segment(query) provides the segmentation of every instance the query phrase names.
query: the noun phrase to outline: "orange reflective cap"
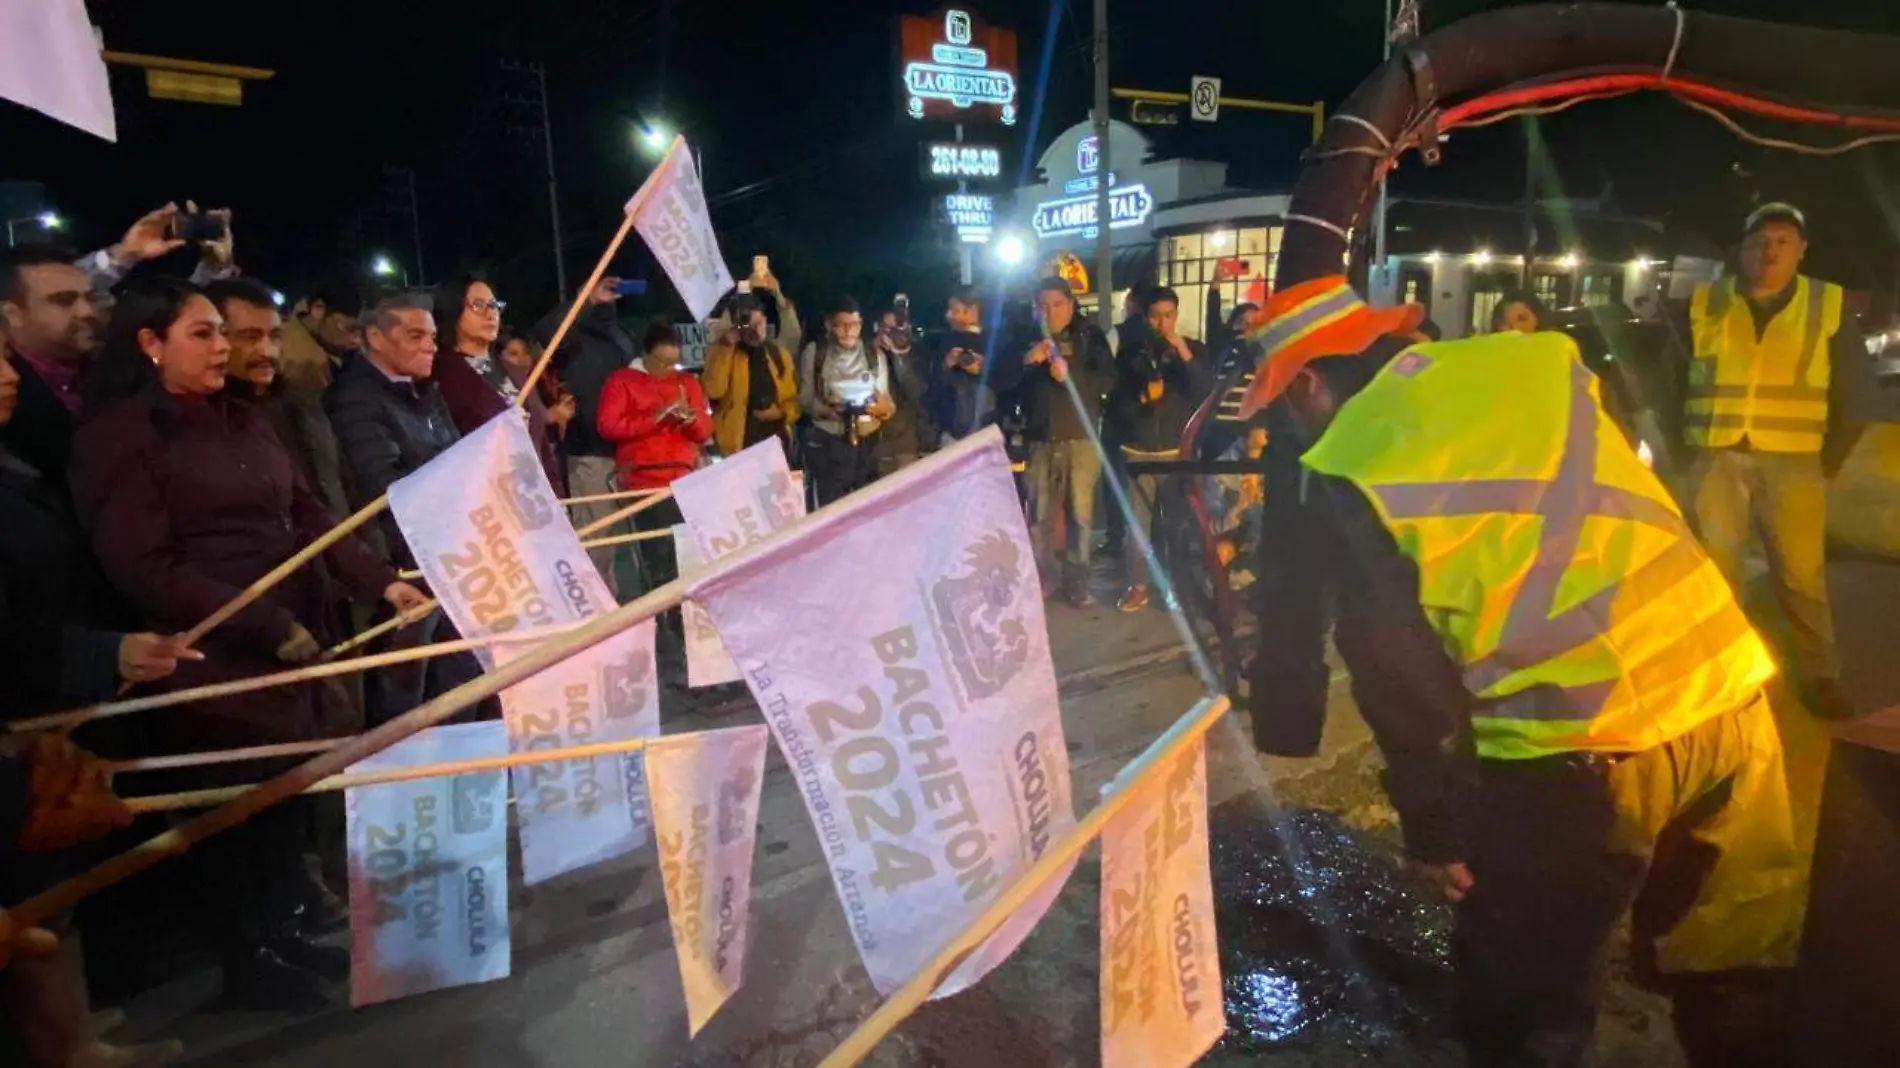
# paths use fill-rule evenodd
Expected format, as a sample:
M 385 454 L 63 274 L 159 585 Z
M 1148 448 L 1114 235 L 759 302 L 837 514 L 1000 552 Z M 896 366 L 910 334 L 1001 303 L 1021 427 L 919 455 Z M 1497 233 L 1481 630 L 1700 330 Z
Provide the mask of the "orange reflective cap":
M 1375 310 L 1360 299 L 1343 275 L 1325 276 L 1276 292 L 1255 315 L 1247 337 L 1261 347 L 1262 362 L 1241 404 L 1240 418 L 1248 418 L 1281 395 L 1303 367 L 1316 358 L 1361 352 L 1382 336 L 1414 334 L 1425 319 L 1425 308 L 1416 303 Z

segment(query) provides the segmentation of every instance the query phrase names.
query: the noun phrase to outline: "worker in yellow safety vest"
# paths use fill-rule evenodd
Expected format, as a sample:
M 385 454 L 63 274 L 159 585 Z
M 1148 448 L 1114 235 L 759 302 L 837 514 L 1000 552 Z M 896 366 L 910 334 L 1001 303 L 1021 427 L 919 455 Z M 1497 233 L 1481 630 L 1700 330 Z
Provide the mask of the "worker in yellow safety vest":
M 1762 692 L 1777 669 L 1717 568 L 1697 545 L 1672 499 L 1603 411 L 1598 383 L 1565 335 L 1508 332 L 1449 342 L 1424 341 L 1418 306 L 1372 310 L 1336 275 L 1293 286 L 1270 299 L 1255 334 L 1265 358 L 1245 404 L 1249 411 L 1278 400 L 1270 471 L 1259 576 L 1261 632 L 1252 674 L 1256 744 L 1269 752 L 1308 756 L 1316 746 L 1328 692 L 1322 645 L 1329 629 L 1352 677 L 1354 694 L 1387 759 L 1386 788 L 1400 817 L 1408 858 L 1458 905 L 1455 947 L 1464 1042 L 1478 1068 L 1581 1065 L 1590 1046 L 1602 969 L 1618 919 L 1632 908 L 1640 972 L 1673 995 L 1677 1030 L 1693 1067 L 1784 1066 L 1780 1008 L 1799 933 L 1806 875 L 1795 845 L 1777 734 Z
M 1790 204 L 1772 203 L 1756 209 L 1745 222 L 1739 276 L 1697 287 L 1690 305 L 1692 347 L 1684 405 L 1684 434 L 1691 455 L 1692 512 L 1698 532 L 1712 558 L 1739 591 L 1756 529 L 1775 595 L 1788 621 L 1792 656 L 1810 709 L 1827 717 L 1853 714 L 1839 681 L 1840 668 L 1825 572 L 1826 481 L 1851 450 L 1863 423 L 1856 410 L 1873 395 L 1872 368 L 1858 330 L 1844 309 L 1842 288 L 1798 273 L 1808 248 L 1804 215 Z

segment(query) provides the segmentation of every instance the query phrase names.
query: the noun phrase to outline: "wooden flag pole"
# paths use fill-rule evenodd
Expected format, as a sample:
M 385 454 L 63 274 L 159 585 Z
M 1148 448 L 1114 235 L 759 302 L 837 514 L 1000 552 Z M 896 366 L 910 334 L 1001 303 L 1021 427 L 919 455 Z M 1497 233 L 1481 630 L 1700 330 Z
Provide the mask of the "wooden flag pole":
M 305 755 L 327 751 L 341 745 L 348 738 L 336 738 L 265 745 L 227 750 L 191 753 L 109 762 L 107 767 L 111 774 L 133 773 Z
M 1231 706 L 1225 695 L 1201 700 L 1119 774 L 1099 804 L 986 909 L 954 935 L 904 986 L 895 992 L 830 1055 L 823 1060 L 818 1068 L 851 1068 L 869 1054 L 875 1046 L 928 999 L 949 973 L 991 936 L 1014 913 L 1079 856 L 1100 835 L 1110 820 L 1138 794 L 1145 781 L 1196 739 L 1200 738 Z
M 671 529 L 661 529 L 586 540 L 580 542 L 582 549 L 591 549 L 616 546 L 646 540 L 653 540 L 672 537 Z M 405 581 L 411 581 L 423 577 L 419 570 L 398 572 L 398 577 Z
M 380 726 L 244 792 L 240 796 L 19 903 L 0 917 L 0 946 L 11 944 L 23 930 L 42 924 L 90 896 L 186 851 L 202 840 L 234 826 L 369 757 L 643 621 L 678 605 L 687 585 L 677 579 L 628 604 L 594 618 L 572 633 L 537 645 L 528 652 Z M 727 559 L 747 560 L 776 541 L 775 536 Z
M 328 662 L 385 634 L 425 617 L 439 606 L 438 600 L 431 599 L 410 613 L 398 615 L 326 650 L 319 659 Z M 668 487 L 578 529 L 575 533 L 584 538 L 671 498 L 673 492 Z
M 532 370 L 520 387 L 513 405 L 518 408 L 525 405 L 542 375 L 584 306 L 598 286 L 611 261 L 632 230 L 635 219 L 634 213 L 652 185 L 650 178 L 636 194 L 620 226 L 544 349 Z
M 594 503 L 642 498 L 666 492 L 662 489 L 646 489 L 642 490 L 627 490 L 564 498 L 560 503 L 570 507 Z
M 314 664 L 280 672 L 207 685 L 11 721 L 0 730 L 22 732 L 71 729 L 96 720 L 353 673 L 474 650 L 505 642 L 543 640 L 574 631 L 581 624 L 561 624 L 529 630 L 432 644 L 328 664 Z
M 499 770 L 528 765 L 552 764 L 639 751 L 656 739 L 641 737 L 552 750 L 527 751 L 486 758 L 478 758 L 413 767 L 335 775 L 318 781 L 305 789 L 304 793 L 329 792 L 352 788 Z M 208 807 L 227 803 L 242 796 L 254 787 L 240 786 L 126 798 L 125 805 L 136 814 Z

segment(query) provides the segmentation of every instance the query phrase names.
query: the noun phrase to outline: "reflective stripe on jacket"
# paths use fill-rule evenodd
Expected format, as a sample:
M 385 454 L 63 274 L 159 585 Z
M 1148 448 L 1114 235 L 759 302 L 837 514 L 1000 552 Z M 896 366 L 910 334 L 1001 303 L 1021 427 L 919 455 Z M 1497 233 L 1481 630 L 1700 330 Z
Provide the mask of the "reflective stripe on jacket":
M 1776 669 L 1725 581 L 1689 533 L 1675 504 L 1601 408 L 1597 381 L 1562 334 L 1501 334 L 1419 346 L 1397 357 L 1349 404 L 1302 462 L 1315 471 L 1348 479 L 1368 495 L 1399 546 L 1420 568 L 1420 601 L 1477 699 L 1472 725 L 1480 757 L 1522 759 L 1574 751 L 1633 752 L 1652 748 L 1752 699 Z
M 1827 430 L 1831 371 L 1830 342 L 1842 324 L 1843 293 L 1839 286 L 1799 276 L 1789 303 L 1759 332 L 1754 314 L 1732 278 L 1697 288 L 1690 305 L 1694 347 L 1685 406 L 1688 443 L 1703 448 L 1730 448 L 1746 440 L 1750 447 L 1770 452 L 1819 453 Z

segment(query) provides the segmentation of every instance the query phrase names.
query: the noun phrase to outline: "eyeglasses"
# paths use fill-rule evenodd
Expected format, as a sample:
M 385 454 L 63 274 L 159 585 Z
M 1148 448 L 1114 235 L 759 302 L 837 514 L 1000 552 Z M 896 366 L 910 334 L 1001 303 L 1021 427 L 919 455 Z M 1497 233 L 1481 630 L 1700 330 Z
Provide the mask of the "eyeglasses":
M 467 302 L 467 307 L 480 315 L 492 311 L 498 314 L 506 310 L 507 302 L 499 300 L 491 300 L 475 299 Z

